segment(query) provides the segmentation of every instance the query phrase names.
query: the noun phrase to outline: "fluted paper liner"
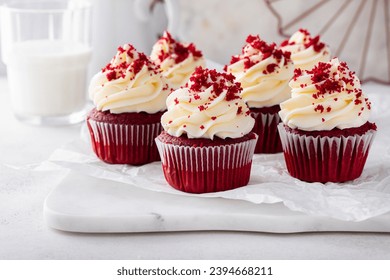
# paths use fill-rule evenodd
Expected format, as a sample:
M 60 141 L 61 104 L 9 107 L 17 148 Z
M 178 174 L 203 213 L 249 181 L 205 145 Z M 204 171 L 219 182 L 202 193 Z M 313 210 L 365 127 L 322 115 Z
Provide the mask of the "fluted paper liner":
M 255 125 L 251 132 L 256 133 L 259 137 L 255 149 L 255 153 L 278 153 L 282 152 L 282 147 L 279 135 L 278 129 L 278 125 L 281 120 L 278 113 L 270 113 L 252 112 L 251 114 L 255 120 Z
M 175 188 L 186 192 L 197 193 L 201 193 L 223 191 L 247 185 L 249 180 L 252 163 L 252 159 L 257 139 L 252 139 L 242 142 L 228 145 L 195 147 L 191 146 L 182 146 L 161 142 L 158 137 L 156 141 L 162 162 L 164 175 L 168 183 Z
M 154 139 L 161 133 L 162 127 L 160 123 L 144 124 L 116 124 L 101 122 L 89 119 L 87 123 L 90 134 L 93 149 L 96 155 L 102 160 L 108 163 L 119 164 L 124 164 L 139 165 L 149 163 L 160 159 Z
M 359 177 L 363 170 L 369 151 L 370 147 L 375 135 L 375 130 L 370 130 L 362 135 L 353 135 L 346 137 L 342 136 L 332 137 L 325 136 L 323 137 L 319 136 L 315 137 L 311 136 L 301 135 L 287 131 L 282 122 L 278 128 L 282 144 L 287 168 L 291 176 L 307 182 L 343 182 L 353 180 Z

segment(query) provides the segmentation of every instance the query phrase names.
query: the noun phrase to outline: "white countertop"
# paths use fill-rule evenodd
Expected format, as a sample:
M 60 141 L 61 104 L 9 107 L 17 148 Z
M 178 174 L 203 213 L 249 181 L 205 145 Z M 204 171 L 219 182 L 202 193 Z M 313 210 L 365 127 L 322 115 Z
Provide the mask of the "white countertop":
M 0 113 L 0 259 L 390 259 L 390 234 L 370 233 L 314 233 L 292 234 L 274 234 L 235 232 L 188 232 L 120 234 L 81 234 L 61 232 L 47 227 L 43 219 L 43 201 L 54 186 L 47 183 L 48 179 L 26 169 L 17 169 L 13 168 L 39 163 L 47 159 L 55 149 L 78 136 L 80 126 L 64 127 L 36 127 L 23 124 L 14 119 L 10 111 L 6 80 L 0 79 L 0 98 L 4 106 Z

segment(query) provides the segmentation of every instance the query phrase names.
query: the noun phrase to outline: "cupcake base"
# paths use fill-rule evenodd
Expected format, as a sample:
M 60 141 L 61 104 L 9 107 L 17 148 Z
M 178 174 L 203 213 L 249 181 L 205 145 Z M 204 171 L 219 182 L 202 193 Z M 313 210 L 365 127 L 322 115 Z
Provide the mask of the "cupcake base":
M 184 192 L 197 193 L 202 193 L 224 191 L 247 185 L 249 180 L 252 162 L 252 158 L 257 138 L 255 134 L 251 133 L 243 137 L 235 139 L 189 139 L 185 137 L 175 137 L 170 135 L 163 131 L 156 139 L 157 146 L 161 156 L 164 175 L 168 183 L 173 187 Z
M 255 153 L 264 153 L 268 154 L 273 153 L 279 153 L 283 151 L 278 130 L 278 124 L 282 121 L 277 113 L 281 110 L 279 104 L 271 107 L 257 108 L 250 108 L 252 117 L 255 119 L 255 124 L 252 132 L 256 133 L 259 137 L 255 149 Z
M 162 129 L 160 122 L 163 112 L 159 112 L 154 114 L 140 113 L 132 113 L 112 114 L 108 112 L 102 112 L 94 109 L 87 115 L 87 124 L 90 134 L 92 146 L 93 150 L 98 157 L 105 162 L 112 164 L 121 164 L 140 165 L 160 160 L 157 148 L 154 139 L 161 133 Z
M 291 176 L 306 182 L 319 182 L 323 183 L 330 182 L 343 182 L 353 180 L 359 177 L 362 172 L 373 140 L 376 132 L 376 125 L 368 122 L 360 127 L 340 130 L 336 129 L 329 131 L 320 131 L 308 132 L 296 129 L 292 129 L 284 124 L 280 124 L 278 128 L 281 138 L 287 169 Z

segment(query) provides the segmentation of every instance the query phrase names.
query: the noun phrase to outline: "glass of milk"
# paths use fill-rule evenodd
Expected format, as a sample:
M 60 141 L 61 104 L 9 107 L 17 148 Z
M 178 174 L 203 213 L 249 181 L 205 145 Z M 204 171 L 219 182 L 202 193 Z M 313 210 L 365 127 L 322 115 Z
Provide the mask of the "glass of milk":
M 1 37 L 2 59 L 7 67 L 7 75 L 10 91 L 11 104 L 14 114 L 18 119 L 32 124 L 53 125 L 63 125 L 77 123 L 84 119 L 87 108 L 87 88 L 86 90 L 88 64 L 91 58 L 91 6 L 89 2 L 78 0 L 31 0 L 10 2 L 1 7 Z

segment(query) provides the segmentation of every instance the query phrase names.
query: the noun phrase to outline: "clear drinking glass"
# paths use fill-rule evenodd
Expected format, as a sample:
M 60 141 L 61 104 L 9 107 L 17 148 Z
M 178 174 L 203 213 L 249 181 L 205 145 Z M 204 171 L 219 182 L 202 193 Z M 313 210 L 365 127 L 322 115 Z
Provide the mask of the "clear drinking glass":
M 55 125 L 60 125 L 76 123 L 82 121 L 85 117 L 87 102 L 87 92 L 86 88 L 88 64 L 91 58 L 91 6 L 88 1 L 72 0 L 34 0 L 30 1 L 17 1 L 6 4 L 1 7 L 1 37 L 2 59 L 6 65 L 12 108 L 15 115 L 18 119 L 32 124 Z

